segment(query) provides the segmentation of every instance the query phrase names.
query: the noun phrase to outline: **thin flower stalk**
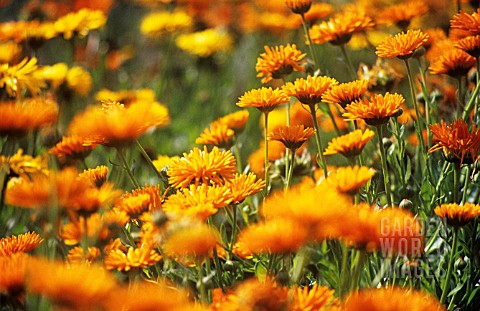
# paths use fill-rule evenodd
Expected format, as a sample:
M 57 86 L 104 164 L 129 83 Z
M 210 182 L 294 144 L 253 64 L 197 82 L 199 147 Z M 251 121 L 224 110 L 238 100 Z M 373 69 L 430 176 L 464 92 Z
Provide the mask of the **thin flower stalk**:
M 462 117 L 462 118 L 465 122 L 468 118 L 470 114 L 470 113 L 474 106 L 478 101 L 478 94 L 480 90 L 480 83 L 477 83 L 473 92 L 468 102 L 465 107 Z
M 124 151 L 121 147 L 118 147 L 117 149 L 117 153 L 122 163 L 123 168 L 127 173 L 130 179 L 130 180 L 135 188 L 140 188 L 140 186 L 138 182 L 134 176 L 129 166 L 125 156 Z
M 309 31 L 308 30 L 308 26 L 305 17 L 304 13 L 301 14 L 303 29 L 307 38 L 307 44 L 309 47 L 310 53 L 312 56 L 312 57 L 315 67 L 319 72 L 319 74 L 321 74 L 321 70 L 318 63 L 313 45 L 311 40 Z
M 268 153 L 268 112 L 264 112 L 264 121 L 265 125 L 264 134 L 265 154 L 264 170 L 265 174 L 265 183 L 264 198 L 267 197 L 269 190 L 269 183 L 270 179 L 268 173 L 269 164 Z
M 358 78 L 353 65 L 349 56 L 346 50 L 345 44 L 341 44 L 340 47 L 342 54 L 347 64 L 347 68 L 349 72 L 350 76 L 352 80 L 357 80 Z
M 387 202 L 388 206 L 393 206 L 390 185 L 390 181 L 388 172 L 388 168 L 387 164 L 385 147 L 384 147 L 382 139 L 383 137 L 383 125 L 377 125 L 379 126 L 375 126 L 376 134 L 379 144 L 380 151 L 380 155 L 382 167 L 382 172 L 384 181 L 384 185 L 387 199 Z
M 162 180 L 162 177 L 159 172 L 156 168 L 147 152 L 145 150 L 138 140 L 135 140 L 137 147 L 147 163 L 150 168 L 156 175 L 159 179 L 160 180 Z
M 322 168 L 324 175 L 326 179 L 328 175 L 327 169 L 327 165 L 325 157 L 323 153 L 324 148 L 323 148 L 320 136 L 319 128 L 318 123 L 316 117 L 316 113 L 315 108 L 313 105 L 309 105 L 315 131 L 315 135 L 317 147 L 318 151 L 317 160 L 318 165 Z
M 454 263 L 458 240 L 458 237 L 459 227 L 453 227 L 453 242 L 449 260 L 448 265 L 447 273 L 445 278 L 445 282 L 442 290 L 442 294 L 440 300 L 440 304 L 445 304 L 446 301 L 449 288 L 450 280 L 452 276 Z

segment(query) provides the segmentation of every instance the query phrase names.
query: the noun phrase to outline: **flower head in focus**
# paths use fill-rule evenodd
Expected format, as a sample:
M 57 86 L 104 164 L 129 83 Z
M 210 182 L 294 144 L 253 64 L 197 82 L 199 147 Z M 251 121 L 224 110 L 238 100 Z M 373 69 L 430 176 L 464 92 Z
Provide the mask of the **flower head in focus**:
M 417 49 L 421 47 L 427 42 L 428 38 L 428 34 L 424 33 L 420 30 L 409 30 L 405 33 L 403 32 L 387 38 L 381 44 L 377 46 L 376 53 L 379 57 L 384 58 L 393 58 L 406 59 L 410 58 Z
M 306 62 L 302 60 L 306 55 L 306 54 L 297 49 L 296 44 L 288 45 L 286 46 L 276 46 L 272 48 L 265 46 L 265 53 L 262 53 L 258 59 L 257 57 L 256 70 L 258 72 L 257 77 L 263 77 L 261 82 L 266 83 L 274 79 L 279 79 L 289 74 L 293 71 L 303 72 L 305 70 L 302 65 Z

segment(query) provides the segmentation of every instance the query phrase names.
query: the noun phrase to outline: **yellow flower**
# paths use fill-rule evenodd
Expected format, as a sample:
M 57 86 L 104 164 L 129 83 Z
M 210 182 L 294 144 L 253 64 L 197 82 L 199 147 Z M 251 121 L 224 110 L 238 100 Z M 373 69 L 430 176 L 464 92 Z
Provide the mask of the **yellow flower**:
M 362 134 L 362 130 L 356 130 L 347 134 L 334 138 L 329 142 L 324 154 L 325 155 L 341 154 L 347 158 L 354 157 L 360 154 L 365 146 L 374 136 L 374 132 L 370 129 L 366 129 Z
M 0 239 L 0 256 L 10 256 L 17 253 L 26 253 L 38 247 L 43 241 L 43 240 L 37 233 L 33 232 L 28 232 L 28 233 L 17 235 L 19 236 L 13 236 Z
M 31 95 L 35 96 L 39 94 L 41 88 L 47 87 L 44 81 L 35 77 L 34 73 L 37 68 L 37 59 L 35 58 L 27 59 L 29 58 L 24 58 L 21 62 L 15 65 L 4 64 L 0 65 L 0 88 L 5 88 L 9 96 L 22 98 L 22 92 L 27 89 Z
M 85 252 L 84 248 L 80 246 L 77 246 L 69 250 L 67 257 L 69 263 L 76 265 L 86 264 L 90 264 L 94 262 L 96 259 L 100 258 L 101 254 L 100 250 L 96 247 L 88 247 L 87 251 Z
M 227 185 L 223 186 L 211 186 L 205 183 L 198 186 L 192 185 L 188 188 L 185 188 L 178 192 L 169 196 L 167 200 L 163 204 L 163 210 L 168 214 L 174 214 L 177 216 L 188 216 L 205 220 L 210 216 L 215 214 L 219 208 L 223 208 L 232 202 L 232 193 L 230 189 Z
M 339 104 L 343 108 L 354 101 L 361 99 L 366 92 L 368 88 L 368 81 L 364 80 L 358 80 L 350 82 L 334 85 L 326 91 L 322 96 L 322 101 L 329 103 Z
M 10 63 L 14 61 L 20 54 L 21 50 L 20 46 L 16 43 L 15 42 L 7 41 L 8 42 L 4 42 L 0 43 L 0 63 Z
M 277 127 L 273 132 L 269 133 L 267 139 L 270 140 L 274 140 L 282 142 L 285 146 L 287 148 L 292 150 L 296 150 L 302 146 L 308 139 L 315 135 L 315 129 L 308 127 L 306 128 L 302 125 L 293 125 L 289 126 L 283 126 Z
M 83 67 L 75 66 L 68 70 L 66 77 L 66 82 L 69 89 L 73 90 L 81 96 L 86 97 L 90 91 L 92 87 L 93 82 L 89 72 L 82 68 Z
M 33 98 L 23 101 L 22 103 L 8 102 L 0 102 L 0 115 L 2 116 L 0 119 L 0 136 L 22 136 L 26 134 L 30 131 L 36 130 L 53 124 L 58 119 L 58 108 L 56 102 L 49 99 Z
M 232 198 L 233 198 L 231 204 L 239 204 L 247 197 L 260 192 L 265 186 L 265 181 L 260 179 L 256 180 L 256 177 L 254 173 L 251 172 L 247 174 L 238 174 L 232 179 L 228 180 L 226 186 L 230 189 Z
M 7 157 L 0 155 L 0 167 L 5 164 L 7 168 L 6 173 L 8 174 L 21 176 L 23 178 L 28 178 L 29 176 L 37 174 L 46 175 L 48 174 L 48 159 L 43 156 L 32 157 L 32 156 L 23 154 L 23 149 L 19 148 L 13 156 Z
M 211 227 L 202 223 L 178 229 L 168 235 L 163 244 L 163 253 L 167 256 L 175 258 L 176 257 L 188 259 L 202 259 L 209 256 L 210 254 L 216 246 L 219 240 L 218 232 Z
M 295 285 L 291 290 L 293 293 L 293 300 L 289 308 L 290 311 L 306 311 L 323 310 L 324 307 L 327 311 L 329 306 L 336 305 L 338 302 L 334 295 L 334 290 L 331 289 L 325 286 L 319 286 L 317 282 L 312 286 L 305 286 L 302 288 Z
M 459 205 L 455 203 L 445 204 L 438 206 L 434 209 L 435 214 L 442 218 L 446 219 L 447 223 L 448 224 L 454 227 L 460 227 L 465 225 L 475 218 L 480 216 L 480 205 L 468 202 L 462 205 Z
M 140 268 L 138 269 L 146 268 L 155 264 L 162 259 L 161 255 L 154 250 L 152 246 L 143 244 L 137 248 L 132 247 L 128 247 L 126 253 L 119 249 L 114 249 L 107 253 L 104 260 L 105 262 L 105 266 L 107 270 L 113 270 L 115 269 L 119 271 L 126 272 L 130 271 L 133 268 Z
M 235 135 L 239 135 L 244 129 L 249 118 L 249 111 L 245 109 L 228 114 L 218 119 L 217 120 L 217 121 L 226 125 L 235 132 Z
M 68 70 L 68 66 L 64 63 L 58 63 L 51 66 L 42 66 L 37 69 L 34 73 L 33 72 L 34 76 L 40 80 L 44 80 L 49 82 L 54 89 L 58 89 L 64 82 L 67 75 Z
M 313 44 L 319 44 L 328 42 L 334 45 L 341 45 L 347 43 L 351 38 L 353 34 L 364 31 L 371 28 L 375 25 L 372 19 L 363 12 L 353 12 L 349 11 L 342 14 L 338 14 L 326 21 L 313 25 L 310 29 L 310 36 Z
M 278 219 L 267 220 L 266 222 L 254 224 L 249 226 L 239 233 L 238 241 L 241 243 L 251 252 L 255 254 L 268 253 L 285 254 L 283 253 L 294 252 L 307 242 L 308 237 L 309 237 L 307 228 L 296 221 L 283 218 Z
M 70 309 L 81 309 L 86 310 L 91 309 L 101 308 L 109 294 L 117 289 L 118 287 L 115 277 L 100 267 L 93 265 L 73 265 L 71 266 L 59 261 L 48 261 L 44 259 L 30 260 L 27 269 L 27 287 L 30 293 L 46 297 L 55 304 Z
M 257 61 L 256 65 L 257 77 L 263 77 L 261 81 L 262 83 L 266 83 L 274 79 L 279 79 L 286 75 L 290 74 L 293 71 L 298 71 L 302 72 L 305 71 L 303 66 L 306 62 L 301 60 L 307 55 L 297 49 L 295 44 L 291 45 L 289 44 L 286 46 L 275 46 L 273 49 L 267 46 L 264 46 L 265 52 L 261 54 Z
M 397 311 L 405 310 L 405 305 L 408 304 L 408 309 L 412 311 L 446 311 L 445 307 L 431 295 L 423 292 L 410 289 L 405 289 L 393 287 L 391 288 L 378 288 L 365 289 L 358 291 L 354 291 L 346 297 L 344 298 L 343 303 L 342 310 L 349 311 L 360 311 L 365 310 L 378 311 L 382 310 Z
M 232 49 L 233 44 L 233 40 L 230 34 L 224 31 L 216 29 L 209 29 L 197 32 L 189 34 L 184 34 L 177 36 L 176 43 L 179 48 L 193 55 L 201 57 L 207 57 L 220 52 L 226 52 Z
M 337 80 L 333 78 L 328 77 L 324 76 L 312 76 L 308 75 L 306 79 L 304 78 L 300 78 L 296 79 L 294 83 L 288 82 L 282 87 L 285 92 L 290 96 L 296 97 L 301 103 L 306 105 L 313 106 L 318 103 L 322 101 L 322 96 L 331 88 L 338 84 Z
M 236 161 L 230 151 L 221 151 L 215 146 L 210 153 L 205 146 L 203 151 L 195 147 L 189 154 L 184 153 L 182 158 L 173 162 L 167 172 L 170 184 L 176 187 L 186 187 L 193 182 L 198 187 L 201 183 L 209 184 L 211 183 L 218 184 L 222 184 L 227 180 L 233 178 L 236 172 Z
M 364 166 L 356 166 L 352 167 L 348 166 L 349 167 L 342 167 L 330 173 L 325 181 L 328 186 L 333 188 L 337 190 L 338 192 L 343 193 L 350 195 L 355 195 L 375 174 L 374 170 Z
M 394 36 L 390 36 L 384 41 L 376 47 L 376 53 L 379 57 L 386 58 L 392 58 L 407 59 L 411 57 L 415 51 L 417 49 L 423 46 L 427 42 L 428 38 L 428 34 L 423 33 L 421 30 L 408 30 L 407 33 L 402 32 Z
M 151 89 L 148 88 L 132 90 L 126 90 L 112 91 L 108 89 L 104 88 L 97 92 L 95 96 L 95 100 L 99 102 L 109 102 L 107 101 L 119 102 L 127 107 L 137 102 L 155 102 L 155 92 Z
M 119 146 L 128 145 L 152 128 L 161 127 L 168 125 L 170 120 L 167 108 L 163 105 L 155 102 L 143 102 L 130 105 L 128 109 L 117 103 L 111 103 L 103 108 L 98 106 L 90 106 L 85 110 L 76 115 L 70 123 L 68 127 L 68 131 L 70 135 L 78 136 L 88 142 L 103 144 L 109 146 Z
M 63 136 L 61 141 L 51 148 L 48 153 L 56 156 L 62 164 L 72 162 L 69 160 L 82 159 L 87 157 L 90 153 L 97 145 L 85 141 L 85 140 L 75 136 Z
M 88 35 L 89 31 L 101 28 L 105 25 L 107 19 L 105 15 L 102 11 L 98 10 L 81 9 L 79 11 L 67 14 L 61 17 L 55 21 L 54 26 L 56 30 L 59 34 L 63 34 L 63 36 L 66 40 L 70 40 L 75 34 L 81 37 L 84 37 Z
M 156 159 L 152 161 L 156 169 L 159 171 L 163 170 L 166 167 L 171 165 L 175 161 L 180 159 L 180 157 L 176 156 L 171 157 L 164 155 L 158 155 Z
M 215 146 L 224 149 L 229 149 L 234 144 L 233 140 L 235 132 L 231 129 L 225 124 L 217 121 L 215 121 L 210 124 L 209 128 L 206 128 L 195 141 L 196 144 Z
M 89 182 L 93 185 L 98 188 L 100 187 L 106 182 L 107 178 L 108 171 L 109 171 L 107 166 L 102 165 L 94 168 L 86 169 L 81 173 L 80 173 L 78 177 L 79 179 L 83 179 Z
M 164 11 L 157 12 L 153 12 L 147 15 L 143 18 L 141 22 L 140 29 L 141 33 L 147 37 L 158 38 L 165 34 L 170 33 L 181 31 L 188 31 L 192 27 L 193 23 L 192 17 L 185 12 L 180 10 L 177 10 L 172 12 Z
M 363 119 L 368 125 L 378 125 L 387 123 L 389 119 L 400 111 L 400 107 L 405 101 L 402 95 L 397 93 L 391 94 L 387 92 L 384 96 L 380 94 L 375 94 L 369 99 L 365 98 L 352 103 L 345 108 L 346 112 L 342 116 L 348 120 L 356 120 Z
M 288 103 L 290 100 L 289 96 L 282 90 L 263 87 L 259 89 L 254 89 L 250 91 L 247 91 L 244 95 L 240 97 L 238 103 L 237 101 L 237 106 L 244 108 L 249 107 L 254 107 L 263 113 L 267 113 L 271 111 L 276 107 L 283 104 Z

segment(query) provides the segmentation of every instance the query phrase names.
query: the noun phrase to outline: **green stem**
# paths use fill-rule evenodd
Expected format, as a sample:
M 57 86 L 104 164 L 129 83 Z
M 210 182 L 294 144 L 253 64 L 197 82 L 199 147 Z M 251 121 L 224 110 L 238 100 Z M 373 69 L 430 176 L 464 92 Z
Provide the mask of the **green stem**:
M 467 199 L 467 191 L 470 175 L 470 165 L 467 165 L 466 168 L 465 176 L 464 180 L 463 191 L 462 199 L 461 203 L 464 204 L 466 203 Z
M 353 281 L 351 285 L 353 290 L 358 290 L 360 283 L 360 278 L 362 269 L 363 270 L 366 257 L 365 251 L 358 249 L 357 252 L 358 252 L 355 261 L 353 265 L 353 269 L 352 278 Z
M 347 64 L 347 68 L 351 77 L 352 80 L 357 80 L 358 78 L 352 63 L 349 57 L 345 47 L 345 44 L 341 44 L 340 47 L 342 54 Z
M 269 177 L 268 170 L 269 166 L 268 149 L 268 112 L 264 112 L 264 120 L 265 125 L 264 134 L 265 154 L 264 168 L 265 176 L 265 182 L 264 197 L 268 196 L 269 188 Z
M 242 161 L 241 158 L 240 149 L 237 142 L 235 142 L 234 146 L 233 144 L 234 153 L 236 157 L 237 170 L 240 175 L 243 171 Z
M 140 188 L 139 184 L 136 180 L 131 170 L 130 169 L 124 154 L 122 149 L 120 148 L 122 147 L 118 147 L 117 150 L 117 152 L 122 162 L 123 166 L 129 177 L 131 181 L 135 188 Z
M 474 106 L 474 105 L 477 101 L 477 97 L 480 90 L 480 83 L 477 83 L 477 84 L 468 102 L 465 107 L 462 117 L 463 120 L 466 121 L 471 111 L 471 110 Z
M 456 115 L 456 119 L 459 119 L 460 117 L 463 105 L 463 88 L 462 77 L 460 76 L 457 78 L 458 82 L 458 95 L 457 104 Z
M 317 161 L 318 164 L 322 169 L 324 173 L 324 177 L 327 178 L 328 174 L 327 169 L 327 165 L 326 160 L 323 154 L 323 147 L 321 141 L 319 128 L 318 123 L 316 117 L 315 106 L 313 105 L 309 105 L 311 114 L 312 117 L 315 130 L 315 135 L 318 152 Z
M 135 140 L 136 145 L 142 155 L 148 164 L 149 166 L 159 179 L 162 180 L 162 177 L 157 169 L 153 163 L 153 162 L 148 154 L 142 146 L 138 140 Z
M 312 56 L 315 67 L 316 68 L 318 69 L 320 74 L 321 74 L 321 69 L 320 69 L 318 61 L 317 61 L 315 52 L 313 48 L 313 46 L 307 24 L 304 14 L 301 14 L 302 20 L 303 29 L 306 35 L 308 41 L 307 44 L 309 47 L 310 53 Z
M 477 86 L 480 82 L 480 57 L 476 57 L 476 84 Z M 474 123 L 477 124 L 478 120 L 478 101 L 475 101 L 474 110 Z
M 423 139 L 422 130 L 423 130 L 422 117 L 419 110 L 417 100 L 416 100 L 414 84 L 410 68 L 408 61 L 408 59 L 405 59 L 404 61 L 407 69 L 407 73 L 410 87 L 411 99 L 414 106 L 415 111 L 416 115 L 415 124 L 415 129 L 419 143 L 420 143 L 422 154 L 426 153 L 425 152 L 425 143 Z
M 425 72 L 422 67 L 421 59 L 420 58 L 416 58 L 418 63 L 420 73 L 422 81 L 422 93 L 424 98 L 425 104 L 425 119 L 427 135 L 426 134 L 427 140 L 426 145 L 430 147 L 430 129 L 429 127 L 431 122 L 430 117 L 430 100 L 426 86 L 426 83 Z
M 296 150 L 295 149 L 291 149 L 290 151 L 291 155 L 291 159 L 288 173 L 286 178 L 286 182 L 284 190 L 287 191 L 291 184 L 293 172 L 294 167 L 295 155 Z
M 339 297 L 343 297 L 341 296 L 348 291 L 347 283 L 350 278 L 350 274 L 348 268 L 347 270 L 348 256 L 348 249 L 342 242 L 342 261 L 340 273 Z
M 390 182 L 389 178 L 388 171 L 386 156 L 386 152 L 383 143 L 382 139 L 383 137 L 383 125 L 377 125 L 379 126 L 375 126 L 377 136 L 380 150 L 380 156 L 381 160 L 383 177 L 384 181 L 384 185 L 387 198 L 387 202 L 389 206 L 393 206 L 392 201 L 390 189 Z
M 442 292 L 441 298 L 440 300 L 441 304 L 445 304 L 449 287 L 450 280 L 453 270 L 453 266 L 454 264 L 457 245 L 458 236 L 458 232 L 459 228 L 455 227 L 453 229 L 453 240 L 452 249 L 449 260 L 447 273 L 444 285 Z
M 223 271 L 222 266 L 220 262 L 216 248 L 214 248 L 213 251 L 213 257 L 215 265 L 217 280 L 218 284 L 224 293 L 226 293 L 226 289 L 224 284 L 223 281 Z
M 229 249 L 231 259 L 233 256 L 233 247 L 235 243 L 236 238 L 237 226 L 237 207 L 238 206 L 234 205 L 232 207 L 232 231 L 230 241 Z
M 453 197 L 453 203 L 458 203 L 458 198 L 460 189 L 459 188 L 460 185 L 461 167 L 459 163 L 454 163 L 454 172 Z
M 203 260 L 199 260 L 198 264 L 197 262 L 198 270 L 198 274 L 197 287 L 200 293 L 200 300 L 201 302 L 208 303 L 208 298 L 206 289 L 204 281 L 203 282 L 204 277 L 203 264 Z

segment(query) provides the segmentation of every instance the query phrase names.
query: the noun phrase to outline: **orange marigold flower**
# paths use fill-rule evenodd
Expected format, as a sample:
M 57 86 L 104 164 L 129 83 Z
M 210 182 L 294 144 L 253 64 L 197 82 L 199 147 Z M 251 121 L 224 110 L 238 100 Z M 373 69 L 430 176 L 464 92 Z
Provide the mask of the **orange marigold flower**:
M 343 305 L 342 310 L 349 311 L 360 311 L 364 310 L 379 311 L 387 310 L 392 311 L 397 311 L 404 310 L 407 303 L 411 311 L 446 311 L 446 308 L 433 296 L 429 294 L 411 289 L 405 289 L 394 287 L 392 288 L 379 288 L 363 289 L 359 291 L 355 291 L 348 295 L 343 301 Z
M 235 134 L 234 130 L 230 129 L 226 124 L 216 121 L 215 121 L 210 124 L 209 128 L 206 128 L 195 141 L 196 144 L 215 146 L 224 149 L 230 149 L 234 142 L 233 140 Z
M 461 12 L 453 16 L 452 20 L 450 20 L 450 25 L 452 29 L 457 29 L 462 30 L 467 32 L 471 35 L 480 35 L 480 7 L 477 11 L 470 14 L 465 12 Z
M 240 97 L 238 103 L 237 101 L 237 106 L 244 108 L 249 107 L 254 107 L 263 113 L 267 113 L 271 111 L 276 107 L 283 104 L 288 103 L 290 100 L 289 96 L 283 91 L 279 89 L 275 89 L 263 87 L 259 89 L 254 89 L 250 91 L 247 91 L 244 95 Z
M 6 174 L 17 175 L 23 178 L 28 178 L 33 175 L 39 174 L 44 176 L 48 175 L 48 158 L 44 156 L 33 157 L 29 155 L 23 155 L 23 149 L 19 148 L 15 154 L 9 157 L 5 157 L 4 155 L 0 155 L 0 167 L 4 167 L 6 170 Z
M 435 144 L 429 149 L 429 153 L 434 152 L 441 149 L 446 160 L 450 162 L 459 162 L 460 164 L 467 163 L 473 163 L 473 160 L 477 157 L 480 147 L 480 130 L 474 125 L 470 132 L 469 127 L 461 118 L 452 122 L 450 125 L 446 125 L 445 121 L 442 120 L 440 124 L 434 124 L 430 126 L 430 129 L 433 134 L 433 141 Z
M 258 223 L 247 227 L 239 234 L 238 241 L 244 244 L 247 249 L 254 254 L 267 253 L 277 253 L 281 254 L 296 251 L 307 242 L 308 236 L 308 232 L 306 228 L 295 221 L 283 218 L 269 220 L 263 223 Z
M 274 79 L 279 79 L 286 75 L 288 75 L 293 71 L 297 71 L 301 72 L 306 71 L 302 65 L 306 62 L 301 60 L 306 56 L 306 54 L 297 49 L 295 44 L 287 44 L 286 48 L 283 45 L 274 47 L 273 49 L 264 45 L 265 53 L 260 54 L 256 64 L 257 77 L 263 77 L 261 81 L 262 83 L 266 83 Z
M 456 203 L 444 204 L 437 206 L 434 210 L 435 214 L 442 218 L 446 219 L 447 223 L 452 226 L 457 228 L 465 225 L 475 218 L 480 216 L 480 205 L 472 203 L 467 202 L 466 204 L 460 205 Z
M 0 291 L 2 294 L 6 294 L 13 297 L 18 297 L 24 294 L 25 290 L 25 276 L 26 270 L 29 260 L 29 256 L 24 253 L 18 253 L 7 256 L 0 256 L 0 271 L 3 271 L 0 274 Z
M 68 159 L 83 159 L 87 157 L 90 153 L 97 145 L 86 142 L 82 139 L 78 137 L 72 136 L 64 136 L 61 141 L 49 150 L 49 154 L 52 154 L 58 157 L 61 162 L 68 162 Z
M 395 24 L 402 29 L 406 29 L 409 25 L 411 21 L 414 17 L 418 17 L 423 15 L 428 12 L 428 6 L 424 3 L 420 1 L 408 1 L 408 2 L 392 5 L 384 9 L 379 12 L 377 18 L 380 23 L 391 24 Z
M 231 204 L 238 204 L 242 202 L 245 198 L 254 194 L 261 192 L 265 186 L 265 181 L 260 179 L 256 180 L 256 177 L 254 173 L 251 172 L 247 174 L 236 174 L 234 178 L 230 179 L 225 185 L 230 189 L 232 198 L 233 198 Z
M 183 311 L 191 310 L 194 311 L 208 311 L 201 307 L 191 302 L 190 294 L 184 290 L 176 287 L 169 283 L 160 281 L 160 283 L 149 280 L 148 282 L 146 281 L 135 282 L 135 286 L 130 286 L 117 290 L 111 292 L 106 302 L 107 307 L 106 310 L 134 310 L 139 311 L 160 310 Z
M 350 82 L 334 85 L 329 89 L 322 95 L 322 101 L 328 103 L 339 104 L 343 109 L 349 104 L 354 101 L 360 100 L 367 90 L 369 85 L 368 81 L 364 80 L 358 80 Z
M 293 125 L 289 126 L 284 126 L 278 127 L 273 131 L 269 133 L 267 139 L 269 140 L 273 140 L 282 142 L 287 149 L 296 150 L 302 146 L 308 139 L 315 135 L 315 129 L 308 127 L 306 128 L 302 125 Z
M 150 195 L 145 193 L 141 193 L 134 196 L 125 197 L 120 200 L 116 201 L 114 208 L 119 211 L 122 211 L 129 215 L 132 218 L 137 218 L 144 212 L 148 211 L 149 206 L 150 202 Z
M 175 214 L 197 218 L 204 220 L 217 212 L 219 208 L 223 208 L 232 202 L 232 195 L 231 191 L 227 185 L 218 185 L 212 186 L 207 184 L 203 184 L 198 186 L 192 185 L 188 188 L 184 188 L 176 193 L 169 196 L 163 205 L 163 210 L 169 214 Z
M 235 135 L 239 135 L 244 129 L 249 118 L 249 111 L 247 110 L 239 110 L 241 111 L 234 112 L 229 114 L 222 117 L 217 120 L 218 122 L 223 123 L 229 128 L 235 131 Z
M 237 242 L 233 245 L 232 249 L 232 253 L 237 256 L 243 259 L 250 259 L 253 257 L 252 254 L 245 246 L 242 242 Z M 217 249 L 216 247 L 218 257 L 224 259 L 228 258 L 227 257 L 227 250 L 219 245 L 217 245 Z
M 69 125 L 68 130 L 70 135 L 77 136 L 86 141 L 93 143 L 103 144 L 109 146 L 119 146 L 128 145 L 152 128 L 161 127 L 168 125 L 170 120 L 167 108 L 161 104 L 153 102 L 140 102 L 131 105 L 127 108 L 120 104 L 116 103 L 105 103 L 103 107 L 95 106 L 90 106 L 82 112 L 76 115 Z
M 329 16 L 334 12 L 334 8 L 330 3 L 320 2 L 313 2 L 310 9 L 305 15 L 305 20 L 310 23 L 312 23 L 312 24 Z
M 328 143 L 328 145 L 323 155 L 328 155 L 341 154 L 348 158 L 358 156 L 366 145 L 373 137 L 375 135 L 373 131 L 367 128 L 362 134 L 362 130 L 359 129 L 349 133 L 332 139 L 332 141 Z
M 387 92 L 385 95 L 377 94 L 374 95 L 368 99 L 366 98 L 353 102 L 345 107 L 346 112 L 342 116 L 348 120 L 356 120 L 363 119 L 368 125 L 378 125 L 387 123 L 391 117 L 397 115 L 400 110 L 400 107 L 405 101 L 402 95 L 397 93 L 391 94 Z
M 306 105 L 313 106 L 318 103 L 322 101 L 322 97 L 324 93 L 334 86 L 338 84 L 337 80 L 333 78 L 328 77 L 324 76 L 309 76 L 305 79 L 306 78 L 300 78 L 296 79 L 294 83 L 288 82 L 282 87 L 285 92 L 290 96 L 296 97 L 301 103 Z
M 37 233 L 33 232 L 28 232 L 28 233 L 17 235 L 19 236 L 13 236 L 0 239 L 0 256 L 10 256 L 13 254 L 22 252 L 26 253 L 38 247 L 39 244 L 43 242 L 43 240 Z
M 142 244 L 139 248 L 129 247 L 126 253 L 119 249 L 115 249 L 107 253 L 104 260 L 105 264 L 105 268 L 108 270 L 113 270 L 115 269 L 119 271 L 126 272 L 130 271 L 133 268 L 146 268 L 155 264 L 162 259 L 161 255 L 154 250 L 150 245 Z
M 23 136 L 30 131 L 36 130 L 53 124 L 58 119 L 58 108 L 56 104 L 53 100 L 45 99 L 29 99 L 21 103 L 9 102 L 0 102 L 0 114 L 2 117 L 0 120 L 0 136 Z
M 362 12 L 351 12 L 349 11 L 342 14 L 338 14 L 331 18 L 327 21 L 323 21 L 322 23 L 314 25 L 310 28 L 310 36 L 312 43 L 317 44 L 328 42 L 334 45 L 340 45 L 345 44 L 351 39 L 352 35 L 374 27 L 375 25 L 374 20 Z
M 106 182 L 107 176 L 109 170 L 107 166 L 102 165 L 94 168 L 87 169 L 78 175 L 79 180 L 80 179 L 84 179 L 89 182 L 96 187 L 99 188 Z
M 101 254 L 100 250 L 96 247 L 88 247 L 86 253 L 84 249 L 84 248 L 80 246 L 73 247 L 75 248 L 70 249 L 67 255 L 68 262 L 72 264 L 77 264 L 79 265 L 84 263 L 86 264 L 90 264 L 94 262 L 97 258 L 100 258 Z
M 228 294 L 222 301 L 214 301 L 214 305 L 218 303 L 216 310 L 288 310 L 289 297 L 288 296 L 288 288 L 277 285 L 271 278 L 267 278 L 263 281 L 261 281 L 256 278 L 251 278 L 240 283 L 233 292 Z
M 285 2 L 287 6 L 293 13 L 298 14 L 304 14 L 309 11 L 312 5 L 312 0 L 285 0 Z
M 428 34 L 423 33 L 421 30 L 408 30 L 407 33 L 402 32 L 394 36 L 390 36 L 384 41 L 376 47 L 376 53 L 379 57 L 386 58 L 392 58 L 407 59 L 411 57 L 415 51 L 417 49 L 423 46 L 427 42 L 428 38 Z
M 81 9 L 79 11 L 73 12 L 65 15 L 56 20 L 54 26 L 56 30 L 59 34 L 63 34 L 63 36 L 66 40 L 70 40 L 74 35 L 78 35 L 80 37 L 84 37 L 88 35 L 89 31 L 101 28 L 105 25 L 107 18 L 105 15 L 105 13 L 99 10 Z
M 138 102 L 155 102 L 155 92 L 151 89 L 148 88 L 131 90 L 130 89 L 126 90 L 112 91 L 108 89 L 104 88 L 97 92 L 95 96 L 95 100 L 99 102 L 106 102 L 110 101 L 119 102 L 127 107 L 132 104 Z
M 138 189 L 134 189 L 130 191 L 132 192 L 127 192 L 123 194 L 122 199 L 126 199 L 130 197 L 137 197 L 143 194 L 148 194 L 150 198 L 149 202 L 148 203 L 148 211 L 153 211 L 161 209 L 162 205 L 162 199 L 160 193 L 160 187 L 158 184 L 157 186 L 153 185 L 149 185 Z
M 30 260 L 27 270 L 27 284 L 28 290 L 32 293 L 46 297 L 57 306 L 70 309 L 82 309 L 84 310 L 100 308 L 110 293 L 118 288 L 116 280 L 114 276 L 100 267 L 92 265 L 68 265 L 62 262 L 53 262 L 42 259 Z
M 46 87 L 45 81 L 35 76 L 34 73 L 37 68 L 37 58 L 32 58 L 30 59 L 26 58 L 19 63 L 15 65 L 4 64 L 0 65 L 0 88 L 5 88 L 9 96 L 14 97 L 21 98 L 23 97 L 22 92 L 27 89 L 33 97 L 39 94 L 41 89 Z
M 375 171 L 367 167 L 363 166 L 356 166 L 352 167 L 348 166 L 349 167 L 342 167 L 330 173 L 325 181 L 328 186 L 335 188 L 338 192 L 343 193 L 350 195 L 354 195 L 375 175 Z
M 176 187 L 186 187 L 193 182 L 198 187 L 201 183 L 211 184 L 209 183 L 219 184 L 223 184 L 225 180 L 233 178 L 236 172 L 236 162 L 234 157 L 230 151 L 221 151 L 216 147 L 213 148 L 211 152 L 208 151 L 205 145 L 203 151 L 195 147 L 190 153 L 184 153 L 182 158 L 173 162 L 167 172 L 170 184 Z
M 477 36 L 469 36 L 459 40 L 455 45 L 455 47 L 460 49 L 469 54 L 470 56 L 475 57 L 479 57 L 480 55 L 480 35 L 475 35 Z
M 219 240 L 219 235 L 213 228 L 207 225 L 199 223 L 195 225 L 182 228 L 174 231 L 165 238 L 162 248 L 165 255 L 171 257 L 178 257 L 188 259 L 201 259 L 209 256 L 210 254 L 216 246 Z
M 303 288 L 295 286 L 291 290 L 293 293 L 293 300 L 290 305 L 289 308 L 290 311 L 305 311 L 322 310 L 322 308 L 328 308 L 330 306 L 339 304 L 337 300 L 334 296 L 335 291 L 325 286 L 320 286 L 316 282 L 312 287 L 304 286 Z
M 429 68 L 431 74 L 446 74 L 452 77 L 458 77 L 465 76 L 472 67 L 475 66 L 476 62 L 475 58 L 471 56 L 467 53 L 457 48 L 452 49 L 444 50 L 442 54 L 432 61 Z

